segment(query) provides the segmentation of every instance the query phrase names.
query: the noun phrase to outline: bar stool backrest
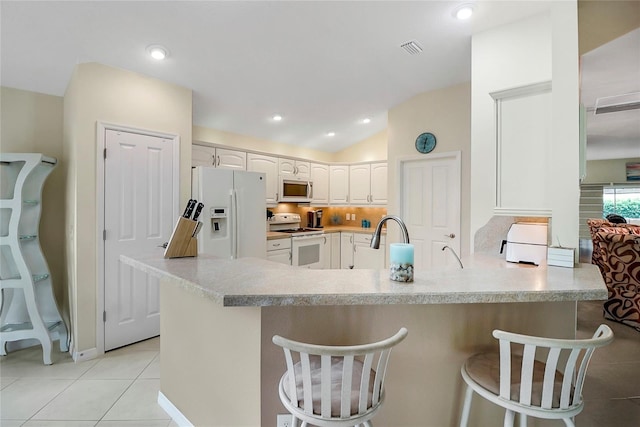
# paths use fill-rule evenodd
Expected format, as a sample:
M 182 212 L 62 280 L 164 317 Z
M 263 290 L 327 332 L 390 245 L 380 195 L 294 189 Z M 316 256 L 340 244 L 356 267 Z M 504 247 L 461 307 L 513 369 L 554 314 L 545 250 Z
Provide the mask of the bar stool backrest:
M 582 390 L 588 365 L 595 349 L 606 345 L 613 340 L 613 333 L 609 327 L 603 324 L 596 331 L 592 338 L 579 340 L 561 339 L 554 339 L 522 335 L 498 330 L 493 331 L 493 336 L 499 340 L 500 352 L 500 397 L 506 400 L 517 401 L 520 405 L 533 406 L 549 410 L 565 410 L 582 404 Z M 547 357 L 544 366 L 544 373 L 541 390 L 534 390 L 534 362 L 541 357 Z M 514 371 L 519 372 L 519 390 L 513 390 L 512 376 Z M 513 350 L 517 346 L 523 350 L 520 357 L 513 357 Z M 562 373 L 561 387 L 558 387 L 558 372 Z M 521 366 L 511 366 L 513 360 L 521 361 Z
M 320 419 L 328 422 L 320 425 L 349 425 L 350 420 L 360 423 L 370 419 L 384 400 L 384 384 L 387 365 L 392 348 L 403 340 L 407 334 L 407 329 L 401 328 L 394 336 L 375 343 L 351 346 L 328 346 L 303 343 L 287 339 L 277 335 L 273 337 L 273 343 L 283 348 L 286 362 L 287 370 L 281 379 L 279 388 L 281 401 L 294 416 L 312 424 Z M 332 419 L 340 423 L 331 423 Z

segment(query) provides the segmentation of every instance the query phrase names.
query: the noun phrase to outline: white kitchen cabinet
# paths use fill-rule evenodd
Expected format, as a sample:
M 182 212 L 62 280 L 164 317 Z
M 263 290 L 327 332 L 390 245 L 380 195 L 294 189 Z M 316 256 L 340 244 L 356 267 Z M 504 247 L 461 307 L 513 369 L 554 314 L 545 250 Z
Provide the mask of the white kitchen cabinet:
M 310 177 L 310 162 L 300 161 L 291 159 L 283 158 L 279 158 L 279 174 L 284 176 L 289 175 L 293 175 L 297 177 Z
M 495 120 L 497 125 L 496 144 L 496 206 L 493 214 L 511 216 L 539 216 L 548 217 L 552 215 L 552 195 L 555 191 L 551 172 L 552 156 L 552 92 L 551 81 L 490 93 L 495 102 Z
M 381 162 L 379 163 L 371 163 L 371 187 L 370 200 L 372 205 L 386 205 L 388 200 L 387 184 L 388 174 L 388 167 L 387 162 Z
M 359 164 L 349 166 L 349 200 L 350 204 L 361 205 L 369 204 L 370 192 L 370 164 Z
M 327 269 L 331 268 L 332 250 L 332 245 L 331 234 L 326 234 L 322 237 L 324 238 L 323 246 L 322 251 L 323 249 L 323 269 Z
M 243 170 L 246 170 L 246 152 L 203 145 L 192 144 L 192 166 L 212 166 L 217 168 Z
M 247 153 L 247 170 L 250 171 L 265 173 L 266 177 L 266 204 L 275 205 L 278 201 L 278 188 L 279 184 L 278 177 L 278 158 L 276 157 L 261 155 L 262 154 Z
M 215 166 L 216 159 L 215 154 L 215 147 L 192 144 L 192 167 L 201 166 Z
M 329 268 L 334 269 L 339 269 L 341 266 L 341 233 L 332 233 L 328 235 L 330 235 L 331 241 L 331 255 Z
M 313 184 L 313 191 L 311 203 L 316 204 L 321 204 L 325 205 L 329 203 L 329 166 L 324 164 L 311 163 L 310 170 L 310 177 Z
M 343 269 L 348 269 L 353 268 L 354 255 L 353 251 L 354 243 L 354 233 L 344 232 L 340 232 L 340 267 Z
M 330 165 L 329 169 L 330 173 L 329 194 L 329 203 L 331 204 L 344 205 L 349 203 L 349 165 Z
M 291 238 L 283 238 L 281 239 L 267 240 L 267 260 L 284 264 L 291 265 L 292 254 L 291 251 Z
M 370 247 L 372 237 L 372 233 L 368 234 L 354 233 L 354 247 L 353 260 L 354 268 L 359 269 L 384 269 L 385 265 L 386 249 L 385 244 L 386 240 L 385 236 L 381 236 L 380 245 L 380 249 L 374 249 Z
M 349 170 L 349 202 L 353 205 L 383 205 L 387 203 L 387 162 L 382 162 L 378 163 L 350 165 Z

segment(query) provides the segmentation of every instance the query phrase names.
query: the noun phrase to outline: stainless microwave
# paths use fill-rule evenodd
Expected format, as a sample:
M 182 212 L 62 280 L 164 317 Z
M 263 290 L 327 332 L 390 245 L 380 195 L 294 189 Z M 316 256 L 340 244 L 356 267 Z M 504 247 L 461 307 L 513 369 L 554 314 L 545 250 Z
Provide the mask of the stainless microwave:
M 292 176 L 281 176 L 280 179 L 279 193 L 278 202 L 294 202 L 298 203 L 303 202 L 310 202 L 313 195 L 313 184 L 308 178 L 304 178 Z

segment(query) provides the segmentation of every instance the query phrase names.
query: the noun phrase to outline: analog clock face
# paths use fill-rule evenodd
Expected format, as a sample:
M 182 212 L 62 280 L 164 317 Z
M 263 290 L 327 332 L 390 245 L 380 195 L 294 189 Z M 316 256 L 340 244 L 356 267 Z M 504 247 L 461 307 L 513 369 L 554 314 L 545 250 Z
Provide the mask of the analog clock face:
M 415 145 L 418 152 L 423 153 L 429 153 L 435 148 L 436 144 L 436 138 L 434 134 L 427 132 L 419 135 L 416 140 Z

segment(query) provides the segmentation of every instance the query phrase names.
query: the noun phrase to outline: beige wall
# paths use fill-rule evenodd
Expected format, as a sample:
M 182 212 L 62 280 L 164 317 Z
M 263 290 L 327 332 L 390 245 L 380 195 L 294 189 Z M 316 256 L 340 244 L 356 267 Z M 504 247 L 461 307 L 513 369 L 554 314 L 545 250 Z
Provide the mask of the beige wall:
M 354 144 L 339 152 L 333 153 L 261 139 L 249 136 L 208 128 L 193 126 L 193 141 L 233 147 L 244 150 L 270 154 L 277 156 L 282 156 L 306 159 L 321 162 L 346 162 L 350 163 L 372 161 L 383 161 L 387 159 L 387 133 L 386 129 L 372 136 Z
M 171 134 L 180 135 L 180 205 L 184 205 L 190 194 L 190 172 L 192 129 L 192 94 L 191 90 L 138 74 L 93 63 L 79 64 L 74 71 L 64 99 L 64 156 L 68 166 L 66 212 L 66 246 L 72 316 L 73 347 L 74 355 L 100 347 L 96 336 L 97 279 L 97 227 L 96 196 L 97 192 L 96 169 L 97 162 L 96 137 L 97 121 Z
M 474 35 L 472 39 L 472 155 L 471 172 L 473 179 L 471 186 L 471 235 L 487 223 L 493 215 L 496 197 L 496 136 L 494 102 L 488 93 L 551 80 L 553 87 L 552 101 L 553 109 L 550 164 L 540 173 L 550 173 L 554 188 L 549 189 L 552 212 L 552 235 L 567 245 L 578 245 L 579 163 L 579 121 L 578 114 L 579 94 L 578 83 L 577 20 L 576 3 L 572 1 L 552 3 L 549 12 Z
M 65 313 L 69 311 L 66 302 L 66 286 L 64 280 L 64 254 L 62 250 L 64 238 L 64 212 L 65 208 L 63 142 L 63 98 L 54 96 L 2 87 L 0 94 L 0 151 L 8 153 L 40 153 L 59 159 L 58 167 L 52 171 L 44 186 L 39 236 L 42 249 L 50 269 L 55 296 L 58 303 Z
M 461 151 L 461 249 L 463 256 L 469 252 L 470 208 L 470 138 L 470 115 L 471 83 L 466 83 L 420 94 L 390 109 L 388 115 L 388 171 L 389 176 L 388 181 L 389 196 L 388 209 L 389 214 L 398 214 L 400 210 L 397 198 L 399 182 L 398 158 L 414 155 L 421 156 L 415 149 L 415 140 L 418 135 L 429 130 L 437 136 L 437 145 L 433 153 Z
M 208 128 L 193 126 L 193 141 L 210 143 L 218 145 L 233 147 L 243 150 L 252 151 L 271 154 L 277 156 L 283 156 L 313 160 L 323 162 L 331 162 L 333 157 L 332 153 L 324 152 L 303 147 L 286 144 L 234 133 Z
M 376 161 L 383 161 L 387 160 L 388 140 L 388 130 L 386 129 L 364 140 L 354 144 L 341 151 L 337 152 L 333 154 L 333 162 L 351 162 Z
M 587 161 L 586 176 L 582 184 L 618 184 L 633 183 L 626 180 L 626 162 L 640 162 L 640 158 L 629 158 L 627 159 L 622 159 Z

